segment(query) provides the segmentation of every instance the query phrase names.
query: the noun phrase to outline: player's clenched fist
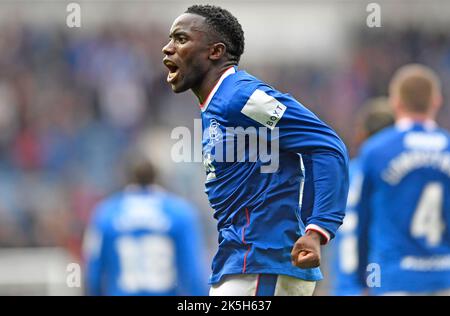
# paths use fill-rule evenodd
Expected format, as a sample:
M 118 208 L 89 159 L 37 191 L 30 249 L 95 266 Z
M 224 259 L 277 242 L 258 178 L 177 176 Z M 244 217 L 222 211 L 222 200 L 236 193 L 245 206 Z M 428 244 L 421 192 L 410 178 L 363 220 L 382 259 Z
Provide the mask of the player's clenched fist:
M 310 230 L 303 236 L 298 239 L 295 243 L 293 248 L 291 252 L 291 259 L 293 265 L 303 269 L 312 268 L 320 266 L 320 261 L 321 257 L 320 253 L 321 237 L 317 232 Z

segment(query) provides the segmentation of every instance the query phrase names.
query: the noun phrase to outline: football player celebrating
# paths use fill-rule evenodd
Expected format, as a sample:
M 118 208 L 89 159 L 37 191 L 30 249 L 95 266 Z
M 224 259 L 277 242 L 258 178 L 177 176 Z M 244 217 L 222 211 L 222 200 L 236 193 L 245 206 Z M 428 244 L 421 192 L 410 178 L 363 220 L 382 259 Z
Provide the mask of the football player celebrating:
M 176 94 L 191 89 L 199 101 L 203 124 L 203 154 L 207 175 L 206 192 L 218 223 L 219 237 L 219 247 L 212 264 L 210 295 L 313 295 L 316 281 L 322 278 L 320 270 L 321 246 L 329 242 L 342 222 L 348 190 L 348 160 L 346 148 L 335 132 L 290 95 L 282 93 L 237 67 L 244 48 L 244 35 L 241 26 L 235 17 L 222 8 L 206 5 L 196 5 L 189 8 L 173 22 L 169 36 L 170 40 L 163 50 L 165 57 L 163 61 L 169 70 L 167 81 Z M 270 146 L 275 167 L 267 166 L 261 148 L 256 149 L 255 139 L 259 139 L 258 143 Z M 245 153 L 239 158 L 239 150 L 242 144 Z M 239 139 L 249 139 L 239 145 Z M 226 152 L 227 159 L 222 159 Z

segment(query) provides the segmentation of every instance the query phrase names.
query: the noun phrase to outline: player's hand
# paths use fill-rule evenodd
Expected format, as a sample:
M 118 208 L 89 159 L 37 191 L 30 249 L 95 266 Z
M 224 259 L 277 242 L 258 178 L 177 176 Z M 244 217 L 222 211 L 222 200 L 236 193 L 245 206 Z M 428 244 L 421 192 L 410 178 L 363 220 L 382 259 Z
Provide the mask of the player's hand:
M 291 261 L 293 265 L 304 269 L 318 267 L 320 266 L 321 254 L 320 248 L 322 236 L 318 233 L 314 231 L 309 230 L 306 234 L 298 239 L 295 243 L 291 253 Z

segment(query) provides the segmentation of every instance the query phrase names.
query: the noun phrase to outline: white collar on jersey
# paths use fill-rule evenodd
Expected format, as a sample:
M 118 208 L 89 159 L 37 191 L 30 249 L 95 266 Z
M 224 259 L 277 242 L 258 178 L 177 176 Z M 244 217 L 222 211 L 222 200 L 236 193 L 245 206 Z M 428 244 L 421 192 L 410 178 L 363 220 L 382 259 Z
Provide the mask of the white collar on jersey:
M 234 74 L 236 71 L 234 67 L 235 66 L 231 66 L 223 73 L 217 82 L 214 87 L 210 92 L 207 97 L 204 103 L 199 105 L 202 112 L 204 112 L 207 108 L 210 102 L 214 96 L 217 90 L 225 78 L 232 74 Z
M 395 124 L 396 127 L 401 131 L 405 131 L 409 129 L 413 126 L 414 123 L 419 123 L 423 125 L 425 129 L 425 130 L 430 131 L 436 128 L 437 128 L 437 124 L 434 120 L 428 119 L 424 121 L 415 121 L 410 118 L 402 118 L 398 120 L 397 120 Z
M 149 184 L 145 186 L 140 186 L 136 184 L 132 183 L 127 185 L 126 185 L 124 189 L 124 192 L 129 193 L 144 191 L 153 191 L 160 192 L 164 191 L 164 188 L 161 186 L 157 184 Z

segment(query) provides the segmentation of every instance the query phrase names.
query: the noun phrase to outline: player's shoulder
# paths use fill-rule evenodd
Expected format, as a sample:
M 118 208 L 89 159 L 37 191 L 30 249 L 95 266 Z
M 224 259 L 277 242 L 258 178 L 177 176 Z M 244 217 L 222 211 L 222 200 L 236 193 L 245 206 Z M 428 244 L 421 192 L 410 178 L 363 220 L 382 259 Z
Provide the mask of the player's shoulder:
M 232 76 L 232 80 L 228 81 L 226 90 L 230 91 L 228 95 L 223 96 L 223 100 L 227 100 L 227 109 L 229 120 L 237 121 L 244 126 L 257 122 L 272 129 L 284 114 L 288 107 L 299 103 L 289 95 L 280 92 L 265 82 L 250 74 L 241 70 Z
M 260 79 L 244 71 L 238 71 L 232 82 L 234 91 L 233 96 L 231 99 L 239 111 L 241 111 L 243 107 L 247 107 L 249 111 L 253 112 L 254 110 L 261 111 L 265 114 L 274 110 L 275 110 L 279 113 L 291 109 L 291 111 L 301 111 L 302 114 L 318 120 L 318 117 L 303 104 L 289 93 L 285 93 L 281 91 Z M 260 116 L 258 112 L 256 116 Z
M 231 81 L 235 89 L 241 91 L 250 91 L 258 86 L 262 85 L 263 86 L 267 84 L 255 76 L 252 75 L 246 71 L 237 69 L 234 75 L 230 77 L 234 80 Z
M 163 202 L 164 208 L 166 212 L 170 215 L 174 217 L 184 217 L 188 216 L 195 215 L 195 208 L 191 202 L 177 194 L 164 190 L 160 190 L 156 193 Z
M 450 134 L 446 129 L 442 128 L 435 124 L 415 124 L 409 130 L 404 131 L 403 138 L 403 147 L 408 150 L 420 150 L 443 151 L 450 151 Z
M 167 203 L 172 206 L 181 207 L 188 207 L 190 204 L 187 200 L 177 194 L 167 191 L 161 191 L 158 193 L 161 198 L 162 199 Z
M 435 128 L 426 131 L 425 137 L 420 138 L 420 137 L 413 138 L 408 142 L 413 144 L 414 142 L 415 146 L 408 146 L 413 148 L 417 146 L 434 150 L 450 152 L 450 132 L 442 127 L 435 126 Z
M 445 137 L 449 144 L 450 146 L 450 131 L 448 131 L 448 130 L 438 126 L 436 129 L 436 133 L 438 133 L 442 135 L 444 137 Z
M 238 70 L 234 75 L 230 76 L 228 80 L 226 80 L 224 88 L 222 92 L 223 97 L 230 101 L 230 106 L 241 107 L 245 105 L 245 104 L 249 102 L 249 99 L 256 99 L 260 98 L 265 94 L 269 93 L 272 94 L 279 92 L 263 81 L 243 70 Z
M 439 132 L 443 134 L 447 141 L 446 143 L 446 145 L 447 143 L 446 150 L 450 152 L 450 131 L 442 128 L 438 128 Z
M 115 213 L 118 209 L 118 207 L 123 199 L 124 193 L 120 191 L 119 192 L 115 192 L 107 196 L 101 200 L 96 204 L 92 214 L 92 219 L 94 222 L 106 224 L 110 219 L 114 217 Z
M 105 212 L 109 209 L 120 203 L 124 196 L 124 192 L 120 191 L 116 191 L 118 192 L 114 192 L 107 196 L 103 199 L 98 202 L 97 207 L 99 209 Z

